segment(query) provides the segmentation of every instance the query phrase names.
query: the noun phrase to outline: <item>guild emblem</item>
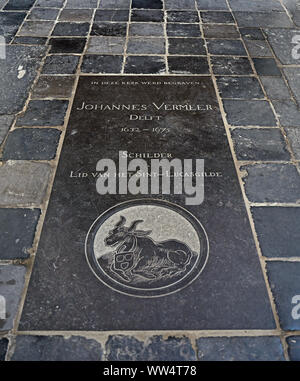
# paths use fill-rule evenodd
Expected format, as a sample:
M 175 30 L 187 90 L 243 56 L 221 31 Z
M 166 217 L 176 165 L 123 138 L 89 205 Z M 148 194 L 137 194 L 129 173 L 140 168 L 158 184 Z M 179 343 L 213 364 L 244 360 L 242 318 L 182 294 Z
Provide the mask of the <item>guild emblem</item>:
M 134 296 L 145 297 L 152 297 L 166 295 L 178 291 L 190 283 L 200 274 L 206 263 L 208 256 L 208 241 L 206 233 L 200 222 L 186 210 L 174 204 L 160 200 L 145 199 L 129 201 L 118 205 L 101 215 L 92 225 L 86 239 L 86 253 L 88 261 L 93 271 L 100 280 L 117 291 Z

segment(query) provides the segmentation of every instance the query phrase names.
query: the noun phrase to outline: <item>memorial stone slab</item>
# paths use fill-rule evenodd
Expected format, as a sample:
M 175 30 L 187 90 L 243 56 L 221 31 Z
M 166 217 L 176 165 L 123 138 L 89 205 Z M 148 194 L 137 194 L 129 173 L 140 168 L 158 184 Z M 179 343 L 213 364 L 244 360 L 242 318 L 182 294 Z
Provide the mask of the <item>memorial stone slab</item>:
M 64 143 L 19 329 L 23 331 L 64 330 L 134 330 L 275 329 L 272 312 L 233 161 L 227 140 L 212 81 L 208 76 L 162 76 L 158 78 L 144 76 L 131 78 L 123 76 L 85 76 L 80 78 Z

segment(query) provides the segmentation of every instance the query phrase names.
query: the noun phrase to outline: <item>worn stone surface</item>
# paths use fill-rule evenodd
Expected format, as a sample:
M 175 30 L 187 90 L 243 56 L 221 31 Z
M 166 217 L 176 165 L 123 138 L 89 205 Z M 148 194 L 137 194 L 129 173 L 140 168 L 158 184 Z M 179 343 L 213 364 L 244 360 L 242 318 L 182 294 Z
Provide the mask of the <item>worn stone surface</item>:
M 164 58 L 155 56 L 129 56 L 126 60 L 124 72 L 126 73 L 137 74 L 143 73 L 148 74 L 152 73 L 155 74 L 163 74 L 165 71 L 165 62 Z
M 98 2 L 97 0 L 83 0 L 85 1 L 79 0 L 68 0 L 66 5 L 66 9 L 70 8 L 72 9 L 76 8 L 80 9 L 85 8 L 97 8 Z
M 241 167 L 241 171 L 245 171 L 249 174 L 243 178 L 245 185 L 246 194 L 251 202 L 287 202 L 300 203 L 299 197 L 300 185 L 300 177 L 295 166 L 289 164 L 259 164 L 255 165 L 249 165 Z
M 22 26 L 18 33 L 21 36 L 28 36 L 47 37 L 51 33 L 54 23 L 53 21 L 26 21 Z
M 260 79 L 264 88 L 268 98 L 276 100 L 283 100 L 290 99 L 290 93 L 283 79 L 278 77 L 261 77 Z
M 46 57 L 45 63 L 42 70 L 42 74 L 75 74 L 79 61 L 79 56 L 73 55 L 51 55 Z
M 18 206 L 19 204 L 24 206 L 31 205 L 39 205 L 43 202 L 48 184 L 49 177 L 51 169 L 49 165 L 44 163 L 38 163 L 26 161 L 9 161 L 4 163 L 0 167 L 1 182 L 0 185 L 0 205 L 7 205 Z
M 285 12 L 245 12 L 235 11 L 234 14 L 235 17 L 239 26 L 239 27 L 270 28 L 289 28 L 294 26 L 291 21 Z
M 118 21 L 125 22 L 129 21 L 129 10 L 96 10 L 94 21 L 98 22 L 101 21 L 109 21 L 113 22 Z
M 15 0 L 8 0 L 4 8 L 4 10 L 29 10 L 33 5 L 35 1 L 36 0 L 21 0 L 23 1 Z
M 16 339 L 16 344 L 13 356 L 12 356 L 11 361 L 101 361 L 103 354 L 101 344 L 94 340 L 79 336 L 72 336 L 68 338 L 61 336 L 39 336 L 19 335 Z
M 12 45 L 10 46 L 6 46 L 6 60 L 0 60 L 0 94 L 1 98 L 0 109 L 0 114 L 12 114 L 21 111 L 27 98 L 29 89 L 33 82 L 40 64 L 40 61 L 46 50 L 45 47 L 21 46 Z
M 300 336 L 291 336 L 287 338 L 288 348 L 289 356 L 291 361 L 300 361 Z
M 7 331 L 12 329 L 19 305 L 20 300 L 23 289 L 25 277 L 26 270 L 26 266 L 12 265 L 0 265 L 0 293 L 5 299 L 6 315 L 6 319 L 0 319 L 0 331 Z
M 54 98 L 67 98 L 71 96 L 74 84 L 75 78 L 71 76 L 49 76 L 45 75 L 39 77 L 39 79 L 35 85 L 33 90 L 32 97 L 33 99 Z
M 248 2 L 244 0 L 229 0 L 229 4 L 232 10 L 234 11 L 255 12 L 260 12 L 269 11 L 267 12 L 276 11 L 283 12 L 284 10 L 279 1 L 277 0 L 264 0 L 263 2 L 259 0 L 251 0 L 251 2 Z
M 239 40 L 217 40 L 213 39 L 215 40 L 209 40 L 207 44 L 208 48 L 208 52 L 213 55 L 222 55 L 241 56 L 246 56 L 247 54 L 243 45 L 241 41 Z
M 59 12 L 59 9 L 53 8 L 45 8 L 35 7 L 37 8 L 33 8 L 29 15 L 28 14 L 27 20 L 32 20 L 30 21 L 37 20 L 56 20 L 57 17 Z
M 163 37 L 164 35 L 163 25 L 162 24 L 152 23 L 131 23 L 129 29 L 129 36 L 159 36 Z
M 250 63 L 247 57 L 212 57 L 211 60 L 212 64 L 212 68 L 215 75 L 245 75 L 254 74 Z
M 201 37 L 201 33 L 200 29 L 199 24 L 188 24 L 172 23 L 168 23 L 167 26 L 167 33 L 168 37 Z
M 127 76 L 102 77 L 96 81 L 94 76 L 85 76 L 80 79 L 52 193 L 19 330 L 139 330 L 232 329 L 271 329 L 275 327 L 272 313 L 234 165 L 228 144 L 212 81 L 208 76 L 197 77 L 143 76 L 128 80 Z M 190 218 L 196 215 L 205 229 L 208 239 L 201 235 L 202 261 L 207 259 L 206 243 L 209 239 L 210 254 L 204 270 L 201 263 L 195 270 L 198 277 L 188 286 L 181 274 L 174 286 L 169 285 L 173 278 L 161 278 L 156 276 L 150 281 L 141 269 L 142 286 L 133 279 L 134 291 L 120 276 L 111 274 L 113 283 L 108 287 L 95 268 L 97 278 L 90 269 L 93 263 L 89 229 L 97 217 L 111 207 L 120 208 L 116 204 L 126 200 L 134 207 L 134 216 L 128 215 L 127 204 L 121 204 L 122 212 L 110 211 L 113 223 L 109 222 L 109 231 L 119 219 L 117 212 L 127 217 L 126 228 L 136 219 L 141 220 L 139 230 L 144 231 L 156 242 L 175 239 L 194 246 L 191 235 L 198 222 L 189 229 L 184 220 L 174 224 L 174 219 L 185 216 L 188 209 Z M 120 148 L 129 152 L 157 152 L 159 146 L 177 158 L 205 158 L 205 171 L 214 173 L 205 182 L 205 199 L 204 204 L 191 206 L 185 204 L 183 195 L 170 194 L 156 195 L 161 200 L 156 201 L 149 195 L 118 195 L 114 194 L 98 195 L 92 175 L 100 158 L 111 158 L 117 162 Z M 128 121 L 132 113 L 140 115 L 159 115 L 163 118 L 155 122 L 131 120 L 131 126 L 150 131 L 136 132 L 127 132 Z M 105 98 L 105 104 L 135 105 L 133 110 L 100 112 L 91 105 L 100 105 Z M 189 112 L 169 109 L 172 104 L 206 105 L 202 110 Z M 101 233 L 96 241 L 103 247 L 97 255 L 112 251 L 104 241 L 105 235 Z M 175 210 L 170 218 L 170 209 L 152 213 L 152 203 L 156 209 L 169 202 Z M 151 130 L 152 126 L 163 128 L 168 121 L 169 131 L 161 134 Z M 168 108 L 156 110 L 153 101 L 157 105 L 168 104 Z M 143 103 L 148 110 L 140 111 L 136 109 Z M 85 254 L 85 241 L 88 233 L 87 255 L 88 263 Z M 99 257 L 100 265 L 105 267 L 105 258 Z M 174 212 L 179 205 L 183 206 L 178 215 Z M 81 172 L 88 173 L 87 177 L 77 177 Z M 220 314 L 220 305 L 227 307 Z M 143 207 L 150 205 L 146 215 Z
M 92 27 L 91 34 L 93 36 L 115 36 L 126 37 L 127 25 L 126 23 L 116 23 L 101 22 L 97 23 L 94 23 Z
M 50 53 L 82 53 L 86 43 L 86 39 L 84 38 L 51 38 L 49 41 L 49 45 L 51 45 Z
M 299 30 L 291 29 L 281 29 L 278 28 L 274 29 L 263 29 L 266 34 L 269 42 L 271 46 L 274 51 L 277 58 L 279 59 L 281 63 L 286 65 L 293 64 L 299 64 L 299 59 L 293 57 L 292 51 L 295 49 L 297 53 L 296 43 L 293 43 L 293 37 L 299 35 Z
M 260 243 L 260 247 L 264 256 L 272 258 L 285 257 L 299 257 L 300 232 L 298 227 L 300 215 L 300 208 L 294 207 L 253 207 L 251 210 L 254 220 L 256 232 Z
M 164 20 L 164 13 L 162 10 L 154 9 L 133 9 L 131 12 L 131 21 L 134 22 L 163 22 Z
M 4 338 L 1 338 L 0 341 L 0 361 L 5 361 L 6 352 L 7 352 L 8 343 L 8 339 Z
M 110 336 L 106 344 L 107 361 L 196 361 L 196 355 L 189 339 L 185 337 L 180 338 L 174 337 L 169 337 L 163 340 L 162 336 L 155 336 L 151 337 L 144 342 L 141 341 L 131 336 L 115 335 L 117 336 Z
M 59 21 L 79 22 L 88 22 L 92 19 L 93 11 L 92 9 L 79 9 L 81 10 L 75 9 L 68 9 L 64 8 L 61 12 L 59 16 Z
M 205 38 L 238 38 L 240 37 L 237 29 L 234 25 L 228 25 L 210 24 L 207 24 L 203 25 L 203 30 Z
M 191 23 L 195 23 L 200 22 L 199 16 L 197 11 L 167 11 L 167 22 L 174 22 Z
M 68 101 L 64 100 L 33 100 L 29 102 L 27 109 L 24 114 L 17 119 L 16 126 L 60 126 L 64 124 L 64 120 L 66 112 L 68 105 Z
M 170 73 L 183 74 L 209 74 L 209 69 L 207 59 L 203 57 L 199 57 L 177 56 L 171 56 L 169 57 L 168 58 L 168 64 Z
M 131 38 L 128 40 L 127 47 L 127 54 L 165 54 L 165 43 L 164 39 L 160 38 L 153 38 L 149 39 L 139 38 Z
M 264 94 L 260 85 L 257 79 L 253 77 L 217 77 L 217 83 L 220 95 L 223 98 L 230 98 L 251 99 L 264 99 Z
M 300 273 L 300 262 L 287 262 L 273 261 L 271 262 L 267 262 L 267 274 L 278 314 L 281 327 L 285 330 L 299 330 L 300 326 L 300 295 L 299 291 Z
M 130 6 L 131 0 L 102 0 L 99 5 L 100 9 L 116 9 L 114 8 L 121 9 L 128 9 Z M 162 8 L 160 0 L 156 0 L 152 2 L 151 2 L 153 6 L 155 5 L 159 5 L 158 8 Z M 132 2 L 132 6 L 133 8 L 138 6 L 139 1 L 136 2 Z M 144 4 L 140 3 L 140 4 L 143 9 L 142 5 Z
M 23 128 L 19 128 L 9 133 L 7 138 L 3 153 L 3 160 L 51 160 L 55 158 L 61 132 L 57 129 Z
M 244 40 L 265 40 L 265 38 L 261 30 L 262 29 L 254 28 L 241 28 L 240 26 L 239 30 Z
M 253 60 L 254 66 L 256 71 L 259 76 L 281 76 L 281 73 L 279 69 L 276 64 L 276 61 L 272 58 L 253 58 Z
M 168 53 L 171 55 L 206 55 L 206 50 L 204 44 L 204 40 L 199 38 L 169 38 L 168 41 Z
M 253 161 L 290 161 L 290 155 L 288 151 L 282 134 L 279 129 L 269 128 L 271 129 L 234 129 L 231 133 L 233 139 L 236 155 L 238 160 Z
M 37 0 L 37 2 L 35 4 L 36 7 L 48 7 L 61 8 L 64 4 L 65 0 Z
M 36 228 L 40 213 L 40 209 L 18 209 L 0 208 L 0 221 L 2 228 L 1 227 L 0 244 L 1 249 L 0 256 L 0 260 L 26 258 L 29 256 L 28 251 L 32 246 Z
M 212 0 L 196 0 L 197 5 L 199 10 L 228 10 L 228 6 L 226 0 L 214 0 L 213 4 L 211 1 Z
M 23 12 L 1 12 L 0 15 L 0 29 L 1 35 L 5 37 L 6 43 L 10 43 L 23 21 L 27 13 Z
M 134 8 L 141 9 L 139 8 L 146 9 L 162 9 L 163 7 L 163 5 L 162 0 L 152 0 L 151 2 L 147 0 L 132 0 L 132 8 Z M 111 2 L 113 1 L 111 0 L 105 0 Z
M 167 10 L 172 9 L 195 9 L 195 1 L 193 0 L 164 0 L 165 7 Z
M 14 118 L 14 116 L 10 115 L 0 115 L 0 145 L 1 145 L 7 134 L 13 122 Z
M 45 45 L 47 41 L 47 37 L 40 37 L 22 36 L 19 36 L 15 37 L 12 43 L 14 44 L 29 45 Z
M 289 85 L 299 105 L 300 103 L 300 68 L 287 67 L 283 69 L 283 70 L 286 77 Z
M 246 46 L 249 53 L 251 57 L 271 57 L 273 56 L 269 46 L 268 45 L 266 41 L 254 40 L 246 40 Z
M 96 54 L 113 54 L 117 55 L 119 54 L 123 54 L 125 45 L 125 38 L 123 37 L 118 37 L 102 36 L 96 37 L 98 36 L 92 36 L 89 41 L 88 50 L 87 48 L 87 53 Z
M 120 73 L 122 68 L 123 58 L 122 56 L 98 55 L 88 55 L 87 53 L 84 57 L 81 68 L 81 72 L 86 73 Z
M 55 26 L 53 32 L 52 31 L 52 36 L 87 36 L 90 27 L 89 23 L 82 23 L 62 22 L 58 22 Z
M 257 100 L 259 101 L 245 100 L 228 100 L 224 99 L 223 103 L 228 123 L 233 126 L 270 126 L 268 127 L 276 126 L 277 124 L 275 117 L 269 103 L 267 101 Z
M 286 127 L 292 126 L 293 127 L 300 127 L 300 111 L 296 104 L 291 100 L 275 100 L 272 102 L 275 109 L 275 111 L 279 119 L 281 126 Z
M 231 12 L 224 12 L 220 11 L 216 12 L 214 11 L 210 11 L 208 12 L 200 12 L 201 21 L 205 24 L 205 23 L 209 23 L 218 24 L 218 23 L 223 24 L 234 24 L 234 20 L 232 15 Z
M 285 361 L 282 345 L 279 337 L 208 337 L 206 338 L 200 338 L 196 340 L 197 348 L 198 360 L 203 361 Z

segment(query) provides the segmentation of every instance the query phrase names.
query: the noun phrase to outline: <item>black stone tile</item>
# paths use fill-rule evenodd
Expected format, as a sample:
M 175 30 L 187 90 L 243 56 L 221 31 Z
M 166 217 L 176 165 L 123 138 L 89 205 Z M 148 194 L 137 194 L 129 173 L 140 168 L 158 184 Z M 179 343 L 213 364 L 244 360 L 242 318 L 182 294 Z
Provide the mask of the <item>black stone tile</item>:
M 13 44 L 32 45 L 45 45 L 47 41 L 47 37 L 38 37 L 22 36 L 18 36 L 20 37 L 15 37 L 13 41 Z
M 292 28 L 293 26 L 291 21 L 286 12 L 243 12 L 235 11 L 234 14 L 236 20 L 239 27 L 252 28 Z
M 169 46 L 168 51 L 170 55 L 206 55 L 206 50 L 204 44 L 204 40 L 200 38 L 169 38 L 168 41 Z
M 80 77 L 58 168 L 20 325 L 20 331 L 45 330 L 129 331 L 158 330 L 274 329 L 275 325 L 265 284 L 234 164 L 228 143 L 212 80 L 208 75 L 200 77 L 182 76 L 130 76 Z M 98 194 L 96 187 L 96 179 L 92 176 L 101 157 L 118 162 L 119 150 L 152 155 L 157 152 L 168 152 L 172 158 L 187 159 L 205 158 L 205 199 L 201 205 L 187 205 L 184 194 L 146 194 L 116 194 Z M 210 254 L 205 267 L 200 264 L 188 285 L 182 274 L 161 273 L 162 278 L 155 275 L 160 268 L 153 267 L 154 277 L 142 268 L 139 276 L 126 280 L 112 272 L 109 288 L 95 266 L 96 277 L 89 266 L 100 265 L 108 271 L 105 258 L 109 257 L 114 249 L 106 246 L 101 230 L 91 247 L 90 227 L 97 218 L 109 210 L 106 220 L 108 231 L 121 219 L 120 215 L 126 218 L 123 228 L 127 230 L 136 219 L 143 220 L 136 231 L 146 234 L 142 239 L 157 242 L 174 240 L 190 247 L 195 256 L 202 249 L 204 261 L 207 257 L 206 245 L 209 240 Z M 165 353 L 177 353 L 184 342 L 177 338 L 158 344 L 169 348 Z M 135 120 L 131 115 L 161 116 L 156 120 Z M 93 262 L 91 258 L 93 246 L 98 253 L 108 255 Z M 178 352 L 190 359 L 190 342 L 186 349 Z M 151 353 L 158 357 L 164 357 L 155 344 Z M 170 131 L 157 133 L 157 128 L 164 128 L 167 124 Z M 87 248 L 89 265 L 85 255 L 85 242 L 88 233 Z M 149 57 L 140 63 L 145 70 Z M 151 160 L 145 160 L 144 174 Z M 175 278 L 177 283 L 170 288 L 170 284 Z M 95 234 L 101 226 L 95 224 Z M 208 235 L 201 235 L 201 227 Z M 129 127 L 140 130 L 129 131 Z
M 127 22 L 129 19 L 129 10 L 96 10 L 94 21 L 96 22 L 103 21 L 108 21 L 115 22 L 113 21 Z
M 142 54 L 158 54 L 162 55 L 165 54 L 165 39 L 163 38 L 151 38 L 145 39 L 140 37 L 136 38 L 133 37 L 128 40 L 127 47 L 127 54 L 131 54 L 135 55 Z
M 250 57 L 273 57 L 273 54 L 267 42 L 266 41 L 254 40 L 246 40 L 245 43 Z
M 84 56 L 83 61 L 81 68 L 81 72 L 86 73 L 120 73 L 122 68 L 123 58 L 122 56 L 102 55 L 88 55 L 88 54 Z
M 0 220 L 2 228 L 1 227 L 0 243 L 1 247 L 0 260 L 8 260 L 24 258 L 29 258 L 28 250 L 32 247 L 37 224 L 39 219 L 40 213 L 40 209 L 18 209 L 0 208 Z
M 10 43 L 24 20 L 26 13 L 24 12 L 0 12 L 0 31 L 1 35 L 5 37 L 6 43 Z
M 211 59 L 213 71 L 215 75 L 249 75 L 254 74 L 250 63 L 247 57 L 212 57 Z
M 297 45 L 298 44 L 292 41 L 298 41 L 297 35 L 299 35 L 299 29 L 288 29 L 284 28 L 268 29 L 267 27 L 264 31 L 271 46 L 276 56 L 283 65 L 299 65 L 299 58 L 292 52 L 298 53 L 299 51 Z
M 62 22 L 58 22 L 55 26 L 55 27 L 52 33 L 53 36 L 87 36 L 89 31 L 89 27 L 90 27 L 89 23 L 80 23 Z
M 47 76 L 42 74 L 39 78 L 33 89 L 32 97 L 33 99 L 54 98 L 54 99 L 59 98 L 67 98 L 71 97 L 73 87 L 75 81 L 75 77 L 71 76 L 55 76 L 51 75 Z
M 261 76 L 281 76 L 281 73 L 279 69 L 276 64 L 276 61 L 272 58 L 253 58 L 253 61 L 257 74 Z
M 290 202 L 294 203 L 298 202 L 298 196 L 300 189 L 300 178 L 298 173 L 296 167 L 291 164 L 259 164 L 255 165 L 242 166 L 241 170 L 245 170 L 248 174 L 243 180 L 245 184 L 245 188 L 248 199 L 253 202 Z
M 32 129 L 27 128 L 23 129 L 17 129 L 11 132 L 8 136 L 4 147 L 3 156 L 3 160 L 50 160 L 55 158 L 61 132 L 56 129 L 37 129 L 39 128 Z
M 243 45 L 241 41 L 239 40 L 209 40 L 207 43 L 208 48 L 208 52 L 213 55 L 222 55 L 241 56 L 247 56 L 247 54 Z
M 193 0 L 164 0 L 165 9 L 168 10 L 194 10 L 195 8 L 195 1 Z
M 185 337 L 180 338 L 176 337 L 169 337 L 165 339 L 161 336 L 153 336 L 145 343 L 131 336 L 119 335 L 109 336 L 106 345 L 107 361 L 196 361 L 196 354 L 189 339 Z
M 298 127 L 285 127 L 285 131 L 287 135 L 288 140 L 290 144 L 296 160 L 300 160 L 300 132 Z
M 32 20 L 30 21 L 39 20 L 56 20 L 57 17 L 59 12 L 59 9 L 55 8 L 42 8 L 37 7 L 33 8 L 29 15 L 28 14 L 27 20 Z
M 179 22 L 186 23 L 195 23 L 200 22 L 199 16 L 197 11 L 167 11 L 167 21 L 170 22 L 181 23 Z
M 163 24 L 159 23 L 131 23 L 130 26 L 129 31 L 129 35 L 132 36 L 136 36 L 155 37 L 164 37 L 165 33 L 164 31 Z
M 0 114 L 13 114 L 21 111 L 28 97 L 28 94 L 40 66 L 41 60 L 44 56 L 47 50 L 47 48 L 43 46 L 26 46 L 8 45 L 6 48 L 6 62 L 10 64 L 0 64 L 0 96 L 1 100 L 0 105 Z
M 209 69 L 207 59 L 203 57 L 187 56 L 169 56 L 168 59 L 168 64 L 170 73 L 193 74 L 209 74 Z
M 276 119 L 270 106 L 269 102 L 262 100 L 255 101 L 249 100 L 228 100 L 223 101 L 225 111 L 227 115 L 227 120 L 230 125 L 235 126 L 265 126 L 272 127 L 277 125 Z
M 281 130 L 272 128 L 268 129 L 259 129 L 234 129 L 231 133 L 234 144 L 237 160 L 254 161 L 290 161 L 290 156 L 286 148 L 286 146 Z
M 275 0 L 264 0 L 263 2 L 259 0 L 251 0 L 251 2 L 246 2 L 243 0 L 229 0 L 229 2 L 230 6 L 233 11 L 256 12 L 271 11 L 284 11 L 284 10 L 279 1 Z
M 287 338 L 288 350 L 289 356 L 291 361 L 300 361 L 300 336 L 291 336 Z
M 264 94 L 260 85 L 257 79 L 253 77 L 217 77 L 217 83 L 220 95 L 222 98 L 253 99 L 264 99 Z
M 282 127 L 300 127 L 300 113 L 299 109 L 295 103 L 293 101 L 289 100 L 273 100 L 272 102 L 275 109 L 275 111 Z
M 55 22 L 53 21 L 25 21 L 21 28 L 18 32 L 18 35 L 23 36 L 48 37 L 51 32 Z
M 51 55 L 46 57 L 45 63 L 42 70 L 42 74 L 75 74 L 79 60 L 79 56 L 71 55 Z
M 47 7 L 62 8 L 65 2 L 65 0 L 37 0 L 36 4 L 35 2 L 35 7 Z
M 203 25 L 203 30 L 205 38 L 229 38 L 227 39 L 234 38 L 240 38 L 240 36 L 237 29 L 234 25 L 212 24 L 206 24 L 208 25 Z
M 259 337 L 207 337 L 196 339 L 198 358 L 201 361 L 283 361 L 285 360 L 283 348 L 279 337 L 257 336 Z
M 66 9 L 64 8 L 61 12 L 59 16 L 59 21 L 78 22 L 90 22 L 92 18 L 93 14 L 93 9 Z
M 132 8 L 141 9 L 162 9 L 163 7 L 163 5 L 162 0 L 132 0 Z
M 16 126 L 59 126 L 63 125 L 64 121 L 65 114 L 67 110 L 68 105 L 68 101 L 62 100 L 31 100 L 23 116 L 21 116 L 17 119 Z
M 93 36 L 126 36 L 127 28 L 127 23 L 116 23 L 100 22 L 98 23 L 94 23 L 92 27 L 91 34 Z
M 274 206 L 270 207 L 253 207 L 251 210 L 255 225 L 255 228 L 263 255 L 270 258 L 296 257 L 300 256 L 299 250 L 300 238 L 299 226 L 300 212 L 300 208 L 296 207 L 279 207 Z
M 11 361 L 101 361 L 103 354 L 101 344 L 95 340 L 79 336 L 73 336 L 66 338 L 63 336 L 39 336 L 19 335 L 16 339 L 16 344 L 14 353 L 12 357 Z
M 214 0 L 213 2 L 210 0 L 196 0 L 197 5 L 199 10 L 228 10 L 228 6 L 226 0 Z
M 101 0 L 99 4 L 99 8 L 102 9 L 129 9 L 131 5 L 131 0 Z
M 98 4 L 98 0 L 83 0 L 85 1 L 79 0 L 67 0 L 66 4 L 66 8 L 74 9 L 75 8 L 81 9 L 90 8 L 97 8 Z
M 287 87 L 283 79 L 278 77 L 261 77 L 260 79 L 263 86 L 268 97 L 268 98 L 276 100 L 290 100 L 291 96 Z
M 82 53 L 84 49 L 86 43 L 86 39 L 84 38 L 51 38 L 49 41 L 49 45 L 51 45 L 51 49 L 50 49 L 49 53 Z
M 265 38 L 260 28 L 239 28 L 239 30 L 243 38 L 249 40 L 265 40 Z
M 165 72 L 165 62 L 164 58 L 155 56 L 127 56 L 125 66 L 124 73 L 139 74 L 161 74 Z
M 33 5 L 35 1 L 36 0 L 21 0 L 23 1 L 17 0 L 8 0 L 7 4 L 5 5 L 4 10 L 29 10 Z
M 199 24 L 186 24 L 172 23 L 168 23 L 167 26 L 167 35 L 173 37 L 201 37 L 201 34 Z
M 287 67 L 283 69 L 283 70 L 289 86 L 291 89 L 296 100 L 299 105 L 300 103 L 300 67 Z
M 217 11 L 219 12 L 212 11 L 209 11 L 205 12 L 200 12 L 200 16 L 202 21 L 204 24 L 208 23 L 227 24 L 234 24 L 235 22 L 231 12 L 225 12 Z
M 281 328 L 285 330 L 299 330 L 300 326 L 299 312 L 300 304 L 299 286 L 300 262 L 285 262 L 273 261 L 271 262 L 267 262 L 267 273 L 271 289 L 279 317 Z
M 164 12 L 160 10 L 155 10 L 150 9 L 146 10 L 141 10 L 133 9 L 131 12 L 131 21 L 134 22 L 163 22 L 164 20 Z
M 4 338 L 1 338 L 0 341 L 0 361 L 5 361 L 6 352 L 7 352 L 8 343 L 8 339 Z

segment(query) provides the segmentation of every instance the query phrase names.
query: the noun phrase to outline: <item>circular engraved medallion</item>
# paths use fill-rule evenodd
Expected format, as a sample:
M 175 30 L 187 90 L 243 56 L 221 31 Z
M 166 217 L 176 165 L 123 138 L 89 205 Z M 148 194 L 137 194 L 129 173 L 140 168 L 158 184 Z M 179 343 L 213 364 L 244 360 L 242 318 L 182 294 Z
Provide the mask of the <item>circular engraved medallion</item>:
M 208 258 L 209 245 L 207 235 L 201 223 L 187 210 L 175 204 L 161 200 L 147 199 L 129 201 L 119 204 L 108 210 L 96 219 L 87 234 L 85 247 L 87 260 L 92 270 L 99 279 L 108 286 L 117 291 L 129 295 L 139 297 L 156 297 L 166 295 L 180 290 L 196 279 L 205 266 Z

